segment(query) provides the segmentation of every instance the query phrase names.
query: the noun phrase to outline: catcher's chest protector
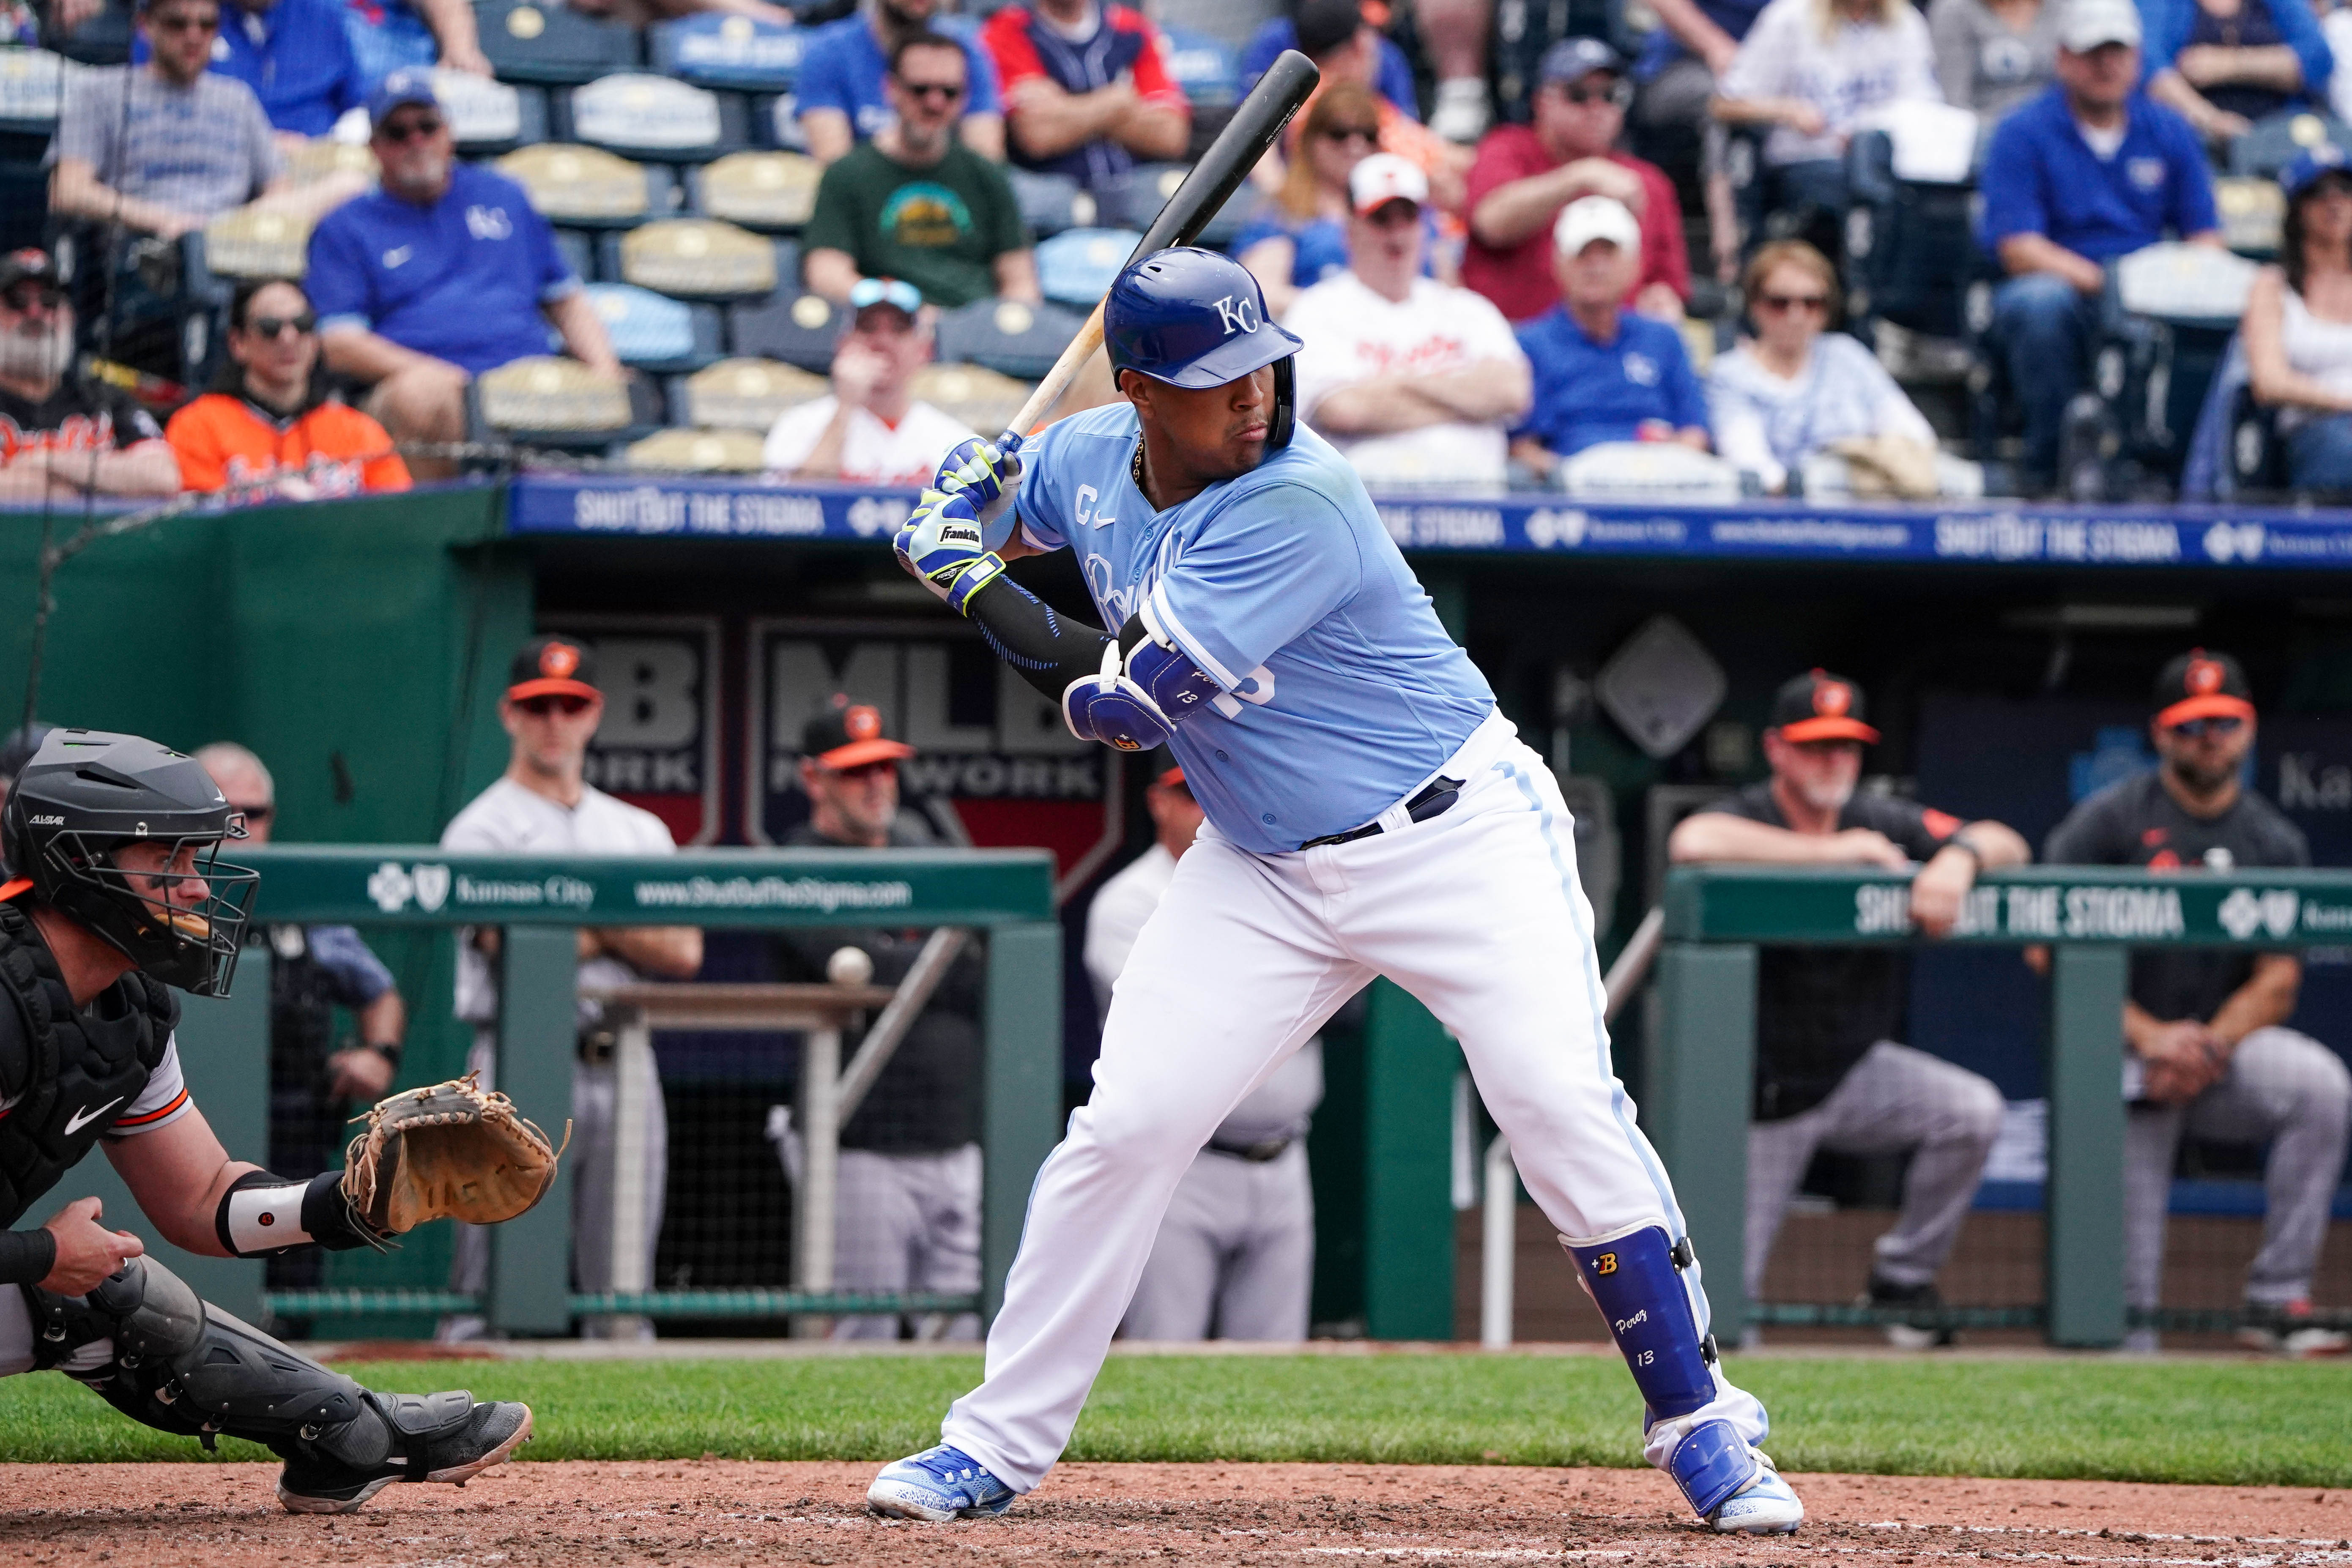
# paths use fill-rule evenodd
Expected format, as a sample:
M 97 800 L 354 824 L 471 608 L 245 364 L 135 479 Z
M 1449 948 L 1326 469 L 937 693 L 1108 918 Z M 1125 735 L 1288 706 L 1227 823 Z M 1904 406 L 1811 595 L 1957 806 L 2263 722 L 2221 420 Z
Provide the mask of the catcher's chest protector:
M 179 1015 L 170 991 L 135 970 L 98 996 L 87 1010 L 77 1010 L 54 960 L 22 910 L 8 902 L 0 905 L 0 1097 L 14 1101 L 0 1118 L 0 1226 L 8 1226 L 81 1159 L 142 1090 L 163 1058 Z

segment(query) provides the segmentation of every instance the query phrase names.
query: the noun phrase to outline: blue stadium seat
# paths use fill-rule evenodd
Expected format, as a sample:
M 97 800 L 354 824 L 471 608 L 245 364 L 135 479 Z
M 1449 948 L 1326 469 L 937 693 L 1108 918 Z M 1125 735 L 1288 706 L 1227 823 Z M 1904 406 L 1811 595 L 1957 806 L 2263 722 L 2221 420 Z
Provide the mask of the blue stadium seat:
M 551 0 L 474 0 L 481 47 L 500 80 L 562 85 L 585 83 L 612 73 L 639 69 L 645 61 L 642 40 L 635 29 L 601 22 Z
M 1102 299 L 1121 267 L 1143 237 L 1125 229 L 1079 228 L 1058 235 L 1036 246 L 1035 256 L 1042 291 L 1046 299 L 1088 311 Z
M 1068 175 L 1030 171 L 1009 166 L 1004 170 L 1017 200 L 1024 226 L 1034 239 L 1042 239 L 1073 228 L 1090 226 L 1097 207 L 1094 198 L 1083 191 L 1076 180 Z
M 653 69 L 707 89 L 763 94 L 789 92 L 793 86 L 806 38 L 804 31 L 741 16 L 706 13 L 656 25 L 648 32 Z
M 612 75 L 552 97 L 550 130 L 557 140 L 583 142 L 639 160 L 698 163 L 750 145 L 750 101 L 738 93 L 716 93 L 661 76 L 635 72 Z
M 937 358 L 943 362 L 969 362 L 1021 380 L 1040 381 L 1085 324 L 1085 315 L 1052 305 L 1034 306 L 1019 301 L 987 299 L 942 314 L 937 323 Z
M 460 154 L 470 158 L 497 154 L 548 140 L 548 105 L 546 89 L 536 86 L 507 84 L 443 68 L 435 72 L 436 91 L 440 97 Z
M 796 119 L 796 99 L 792 92 L 772 95 L 756 95 L 751 99 L 751 128 L 754 142 L 759 147 L 800 153 L 805 153 L 806 143 Z
M 1175 163 L 1141 164 L 1107 184 L 1097 193 L 1098 222 L 1105 226 L 1146 231 L 1189 172 L 1189 165 Z M 1213 248 L 1223 249 L 1237 237 L 1259 196 L 1245 182 L 1211 218 L 1195 243 Z
M 829 373 L 835 349 L 847 324 L 848 311 L 814 294 L 803 292 L 795 285 L 781 288 L 766 300 L 740 302 L 726 308 L 729 349 L 733 354 L 774 359 L 821 374 Z
M 598 259 L 595 236 L 575 228 L 558 226 L 554 231 L 559 253 L 581 279 L 592 282 L 599 280 L 597 267 Z
M 1168 73 L 1195 108 L 1221 108 L 1236 103 L 1241 96 L 1241 78 L 1237 54 L 1215 37 L 1178 26 L 1163 26 L 1162 31 Z
M 587 293 L 613 340 L 615 353 L 625 365 L 656 374 L 687 373 L 716 362 L 722 354 L 723 323 L 718 306 L 691 304 L 625 283 L 589 284 Z

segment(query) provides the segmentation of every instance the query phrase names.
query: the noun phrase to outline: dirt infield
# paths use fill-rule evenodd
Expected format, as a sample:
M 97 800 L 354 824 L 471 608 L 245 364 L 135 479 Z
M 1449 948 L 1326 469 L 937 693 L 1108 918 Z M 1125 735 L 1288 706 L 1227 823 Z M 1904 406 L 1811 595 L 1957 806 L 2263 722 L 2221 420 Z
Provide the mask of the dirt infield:
M 395 1486 L 357 1515 L 333 1520 L 285 1515 L 274 1501 L 272 1468 L 243 1465 L 11 1466 L 0 1470 L 0 1563 L 227 1565 L 365 1563 L 415 1568 L 596 1564 L 966 1564 L 982 1563 L 1176 1560 L 1200 1564 L 1340 1562 L 1580 1562 L 1772 1565 L 1836 1560 L 1891 1567 L 1956 1560 L 2281 1568 L 2352 1561 L 2352 1492 L 1837 1476 L 1794 1477 L 1812 1518 L 1796 1537 L 1760 1542 L 1713 1537 L 1687 1522 L 1667 1481 L 1649 1471 L 1296 1465 L 1067 1465 L 1005 1519 L 935 1527 L 878 1521 L 861 1504 L 871 1465 L 706 1462 L 518 1464 L 489 1473 L 466 1489 Z

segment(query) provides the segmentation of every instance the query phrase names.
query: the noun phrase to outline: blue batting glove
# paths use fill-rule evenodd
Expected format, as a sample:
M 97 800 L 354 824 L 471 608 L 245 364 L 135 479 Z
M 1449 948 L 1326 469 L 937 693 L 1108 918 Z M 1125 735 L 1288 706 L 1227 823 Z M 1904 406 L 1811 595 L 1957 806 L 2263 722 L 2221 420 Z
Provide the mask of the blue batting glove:
M 894 550 L 905 569 L 961 615 L 973 595 L 1004 571 L 1004 563 L 984 546 L 982 527 L 969 498 L 932 489 L 923 491 L 915 509 L 894 538 Z
M 989 549 L 1001 548 L 1013 533 L 1007 515 L 1023 473 L 1019 437 L 1009 431 L 992 442 L 975 437 L 951 449 L 938 469 L 932 487 L 952 496 L 970 499 Z

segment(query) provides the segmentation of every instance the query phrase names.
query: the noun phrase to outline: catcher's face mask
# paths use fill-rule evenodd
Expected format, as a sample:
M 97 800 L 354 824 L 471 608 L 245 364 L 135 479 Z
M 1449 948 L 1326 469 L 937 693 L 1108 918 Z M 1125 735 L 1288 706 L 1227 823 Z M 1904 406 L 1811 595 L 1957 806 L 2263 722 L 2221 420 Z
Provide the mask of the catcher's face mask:
M 54 899 L 157 980 L 201 996 L 227 996 L 259 872 L 219 861 L 220 838 L 131 839 L 98 848 L 84 843 L 84 834 L 59 832 L 45 848 L 57 880 Z M 246 837 L 241 816 L 230 816 L 228 837 Z

